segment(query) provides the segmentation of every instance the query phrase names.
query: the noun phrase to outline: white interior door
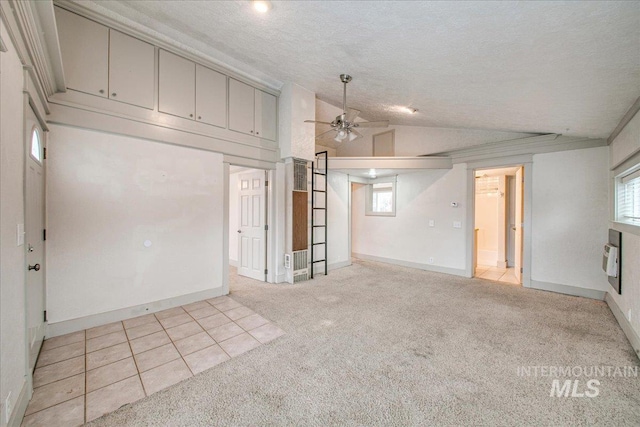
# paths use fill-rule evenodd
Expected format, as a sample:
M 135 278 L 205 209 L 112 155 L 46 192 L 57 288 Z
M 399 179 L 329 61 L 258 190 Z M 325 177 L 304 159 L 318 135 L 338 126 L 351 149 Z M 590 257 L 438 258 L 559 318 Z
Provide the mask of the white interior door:
M 515 180 L 515 236 L 514 240 L 515 244 L 514 269 L 516 277 L 521 284 L 522 280 L 522 263 L 523 253 L 522 249 L 523 245 L 523 215 L 524 185 L 523 181 L 524 177 L 524 172 L 522 167 L 519 167 L 516 173 Z
M 25 235 L 27 267 L 27 290 L 26 301 L 27 325 L 29 348 L 29 366 L 33 370 L 44 336 L 45 285 L 44 262 L 45 244 L 44 240 L 45 218 L 44 211 L 45 207 L 44 154 L 45 135 L 36 118 L 35 114 L 29 109 L 26 122 L 26 190 Z
M 238 180 L 239 184 L 239 199 L 238 258 L 238 274 L 262 281 L 266 279 L 265 267 L 266 263 L 266 235 L 265 224 L 266 212 L 265 203 L 266 199 L 265 188 L 265 171 L 257 171 L 252 173 L 240 174 Z

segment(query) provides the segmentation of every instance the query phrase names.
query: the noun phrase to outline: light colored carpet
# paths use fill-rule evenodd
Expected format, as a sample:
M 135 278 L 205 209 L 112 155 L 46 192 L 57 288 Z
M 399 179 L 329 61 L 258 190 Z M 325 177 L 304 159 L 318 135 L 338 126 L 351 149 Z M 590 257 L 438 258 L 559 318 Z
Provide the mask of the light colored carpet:
M 639 360 L 604 302 L 472 279 L 468 279 L 371 262 L 357 261 L 353 266 L 330 272 L 329 276 L 294 285 L 272 285 L 241 278 L 233 279 L 231 296 L 277 324 L 287 332 L 285 336 L 95 421 L 94 426 L 125 426 L 296 425 L 317 426 L 340 425 L 640 425 L 640 378 L 600 378 L 599 395 L 594 398 L 550 397 L 552 377 L 518 377 L 517 366 L 639 366 Z

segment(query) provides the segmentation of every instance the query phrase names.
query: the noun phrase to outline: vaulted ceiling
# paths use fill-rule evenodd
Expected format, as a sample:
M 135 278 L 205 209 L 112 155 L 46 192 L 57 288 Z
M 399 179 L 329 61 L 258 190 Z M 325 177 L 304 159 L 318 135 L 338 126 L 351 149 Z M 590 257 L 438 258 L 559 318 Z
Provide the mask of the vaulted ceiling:
M 354 80 L 349 85 L 349 106 L 362 110 L 362 116 L 370 120 L 388 119 L 394 124 L 572 135 L 590 137 L 608 137 L 628 109 L 640 95 L 640 1 L 523 2 L 315 1 L 275 1 L 267 14 L 256 14 L 249 1 L 112 1 L 82 3 L 97 11 L 150 30 L 187 48 L 228 64 L 237 70 L 258 78 L 276 87 L 285 81 L 291 81 L 316 92 L 318 98 L 338 106 L 342 101 L 342 87 L 337 75 L 349 72 Z M 419 109 L 418 114 L 408 114 L 395 110 L 400 105 Z

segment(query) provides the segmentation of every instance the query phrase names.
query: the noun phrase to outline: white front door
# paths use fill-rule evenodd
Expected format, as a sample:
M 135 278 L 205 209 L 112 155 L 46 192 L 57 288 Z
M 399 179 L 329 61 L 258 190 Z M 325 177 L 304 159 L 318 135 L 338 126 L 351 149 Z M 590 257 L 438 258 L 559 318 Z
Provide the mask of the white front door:
M 266 213 L 265 202 L 266 198 L 265 185 L 265 171 L 258 171 L 239 175 L 239 198 L 238 261 L 238 274 L 262 281 L 266 280 L 265 268 L 266 264 Z
M 524 174 L 523 167 L 519 167 L 516 173 L 515 180 L 515 235 L 514 242 L 515 240 L 514 270 L 516 277 L 521 284 L 522 282 L 522 269 L 523 247 L 523 223 L 524 217 L 523 213 L 524 187 L 523 178 L 524 180 Z
M 44 210 L 45 206 L 44 153 L 45 135 L 33 111 L 29 109 L 27 114 L 25 131 L 26 139 L 26 190 L 25 235 L 27 267 L 26 295 L 27 328 L 29 348 L 29 366 L 33 371 L 44 336 L 45 284 L 44 264 L 45 244 L 44 240 L 45 220 Z

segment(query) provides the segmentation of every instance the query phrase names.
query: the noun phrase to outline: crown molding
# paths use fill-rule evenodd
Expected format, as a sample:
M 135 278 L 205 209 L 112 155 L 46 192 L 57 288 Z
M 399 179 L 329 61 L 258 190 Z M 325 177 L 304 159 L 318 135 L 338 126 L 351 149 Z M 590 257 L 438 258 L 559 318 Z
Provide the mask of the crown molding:
M 614 130 L 608 138 L 607 143 L 609 146 L 613 141 L 624 128 L 633 118 L 640 109 L 640 97 L 638 97 L 635 102 L 626 113 L 621 120 Z
M 576 137 L 570 137 L 557 134 L 546 134 L 537 136 L 513 140 L 494 142 L 477 146 L 446 152 L 435 154 L 438 156 L 449 156 L 454 164 L 503 157 L 509 157 L 530 154 L 536 154 L 606 146 L 606 140 Z
M 135 27 L 133 23 L 127 23 L 126 21 L 133 22 L 125 18 L 116 19 L 104 15 L 97 10 L 88 3 L 84 4 L 69 0 L 55 0 L 53 4 L 110 28 L 117 30 L 165 50 L 217 71 L 242 82 L 276 96 L 280 96 L 280 88 L 263 80 L 258 79 L 246 73 L 219 62 L 203 53 L 193 49 L 194 53 L 184 49 L 185 47 L 174 41 L 168 38 L 164 40 L 158 37 L 149 34 L 150 30 L 146 26 L 139 24 Z

